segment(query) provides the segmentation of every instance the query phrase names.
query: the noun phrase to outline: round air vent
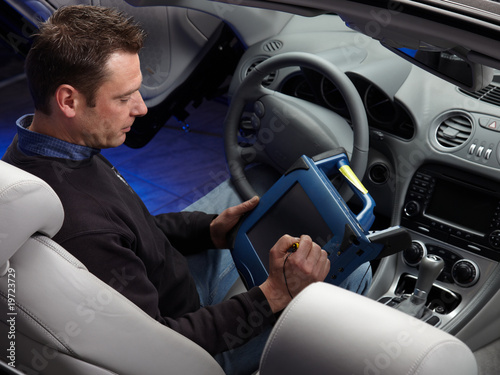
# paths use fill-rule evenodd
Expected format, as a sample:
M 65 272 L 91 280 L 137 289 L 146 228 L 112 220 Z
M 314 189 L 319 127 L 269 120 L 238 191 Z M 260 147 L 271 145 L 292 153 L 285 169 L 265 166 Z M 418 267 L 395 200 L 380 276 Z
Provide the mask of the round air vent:
M 463 115 L 455 115 L 446 118 L 438 125 L 436 133 L 436 139 L 439 145 L 448 148 L 452 148 L 457 147 L 461 145 L 466 142 L 471 134 L 472 130 L 472 124 L 471 120 L 467 117 Z
M 261 63 L 267 59 L 268 58 L 260 58 L 255 60 L 247 67 L 247 68 L 245 72 L 245 77 L 249 75 L 255 68 L 257 66 Z M 276 77 L 276 72 L 272 72 L 272 73 L 265 77 L 262 83 L 263 86 L 266 87 L 270 86 L 274 81 Z

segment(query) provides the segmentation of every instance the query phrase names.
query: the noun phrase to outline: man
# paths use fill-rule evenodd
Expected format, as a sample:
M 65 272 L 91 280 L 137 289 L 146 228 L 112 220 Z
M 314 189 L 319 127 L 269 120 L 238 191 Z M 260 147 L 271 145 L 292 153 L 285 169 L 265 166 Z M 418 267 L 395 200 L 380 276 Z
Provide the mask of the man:
M 60 9 L 42 26 L 26 59 L 26 73 L 35 108 L 35 115 L 27 115 L 18 120 L 18 133 L 4 156 L 4 160 L 45 180 L 61 198 L 65 212 L 65 219 L 61 231 L 53 238 L 84 263 L 89 271 L 119 291 L 152 317 L 196 342 L 213 355 L 230 350 L 269 330 L 275 320 L 275 314 L 284 309 L 291 299 L 310 283 L 325 279 L 330 266 L 326 253 L 306 235 L 299 238 L 284 236 L 270 249 L 270 275 L 263 284 L 233 298 L 212 306 L 200 307 L 200 297 L 185 256 L 214 248 L 227 248 L 226 235 L 243 214 L 254 208 L 258 202 L 256 198 L 227 209 L 219 215 L 191 212 L 174 213 L 152 216 L 139 198 L 115 169 L 100 153 L 102 148 L 116 147 L 122 144 L 136 117 L 146 115 L 147 109 L 139 92 L 142 80 L 138 53 L 143 45 L 144 33 L 131 20 L 112 9 L 89 6 L 69 6 Z M 242 322 L 248 322 L 257 313 L 261 318 L 258 326 L 251 321 L 252 331 L 242 340 L 229 340 L 224 338 L 238 337 Z M 260 343 L 250 365 L 241 365 L 250 373 L 256 369 L 262 347 Z M 299 242 L 298 250 L 284 263 L 288 250 L 294 242 Z M 238 367 L 221 361 L 226 369 Z M 284 270 L 290 282 L 285 283 Z

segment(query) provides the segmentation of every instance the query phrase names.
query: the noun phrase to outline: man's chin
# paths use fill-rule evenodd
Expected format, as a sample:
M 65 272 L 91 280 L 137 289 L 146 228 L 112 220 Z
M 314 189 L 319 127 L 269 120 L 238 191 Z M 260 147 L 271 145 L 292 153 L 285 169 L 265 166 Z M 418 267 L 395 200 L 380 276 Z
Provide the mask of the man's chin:
M 123 133 L 123 136 L 115 138 L 116 139 L 110 140 L 106 143 L 107 144 L 101 146 L 100 148 L 103 149 L 115 148 L 120 146 L 125 142 L 126 138 L 126 133 Z

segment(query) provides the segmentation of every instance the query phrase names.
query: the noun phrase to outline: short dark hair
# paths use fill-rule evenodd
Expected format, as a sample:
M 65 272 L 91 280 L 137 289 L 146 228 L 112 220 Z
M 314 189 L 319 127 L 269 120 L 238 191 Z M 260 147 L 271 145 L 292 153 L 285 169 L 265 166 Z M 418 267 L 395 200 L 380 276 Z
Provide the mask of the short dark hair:
M 45 22 L 41 24 L 26 59 L 25 68 L 29 87 L 36 109 L 50 116 L 50 99 L 60 85 L 68 84 L 74 87 L 84 95 L 88 106 L 95 106 L 95 94 L 107 75 L 106 64 L 111 54 L 120 51 L 138 53 L 143 46 L 145 33 L 132 19 L 116 9 L 94 6 L 77 5 L 61 7 Z

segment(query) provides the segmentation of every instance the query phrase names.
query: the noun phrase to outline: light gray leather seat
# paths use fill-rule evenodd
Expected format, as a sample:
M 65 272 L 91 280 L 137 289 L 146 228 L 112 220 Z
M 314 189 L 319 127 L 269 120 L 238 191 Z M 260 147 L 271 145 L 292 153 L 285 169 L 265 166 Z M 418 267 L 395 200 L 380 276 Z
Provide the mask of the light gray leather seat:
M 116 291 L 96 278 L 76 259 L 50 239 L 61 227 L 64 215 L 60 201 L 51 188 L 38 178 L 0 161 L 0 358 L 29 374 L 93 374 L 182 374 L 199 375 L 223 374 L 222 370 L 209 354 L 191 341 L 155 321 Z M 260 375 L 295 374 L 405 374 L 476 375 L 476 363 L 470 350 L 456 338 L 404 314 L 369 299 L 328 284 L 318 283 L 307 288 L 293 300 L 274 327 L 261 360 Z M 124 282 L 117 272 L 117 283 Z
M 268 341 L 261 360 L 260 375 L 281 374 L 293 375 L 298 374 L 379 375 L 473 375 L 477 374 L 477 365 L 471 350 L 463 343 L 454 337 L 434 327 L 401 312 L 359 295 L 325 283 L 316 283 L 307 288 L 295 298 L 283 313 L 273 330 Z
M 19 369 L 28 373 L 53 374 L 223 374 L 222 369 L 208 353 L 191 341 L 157 322 L 116 291 L 89 273 L 83 264 L 50 239 L 61 227 L 64 214 L 59 198 L 45 182 L 27 173 L 0 161 L 0 263 L 1 267 L 0 288 L 0 355 L 7 363 L 12 362 Z M 117 269 L 117 284 L 123 282 Z M 15 335 L 8 340 L 9 333 Z

